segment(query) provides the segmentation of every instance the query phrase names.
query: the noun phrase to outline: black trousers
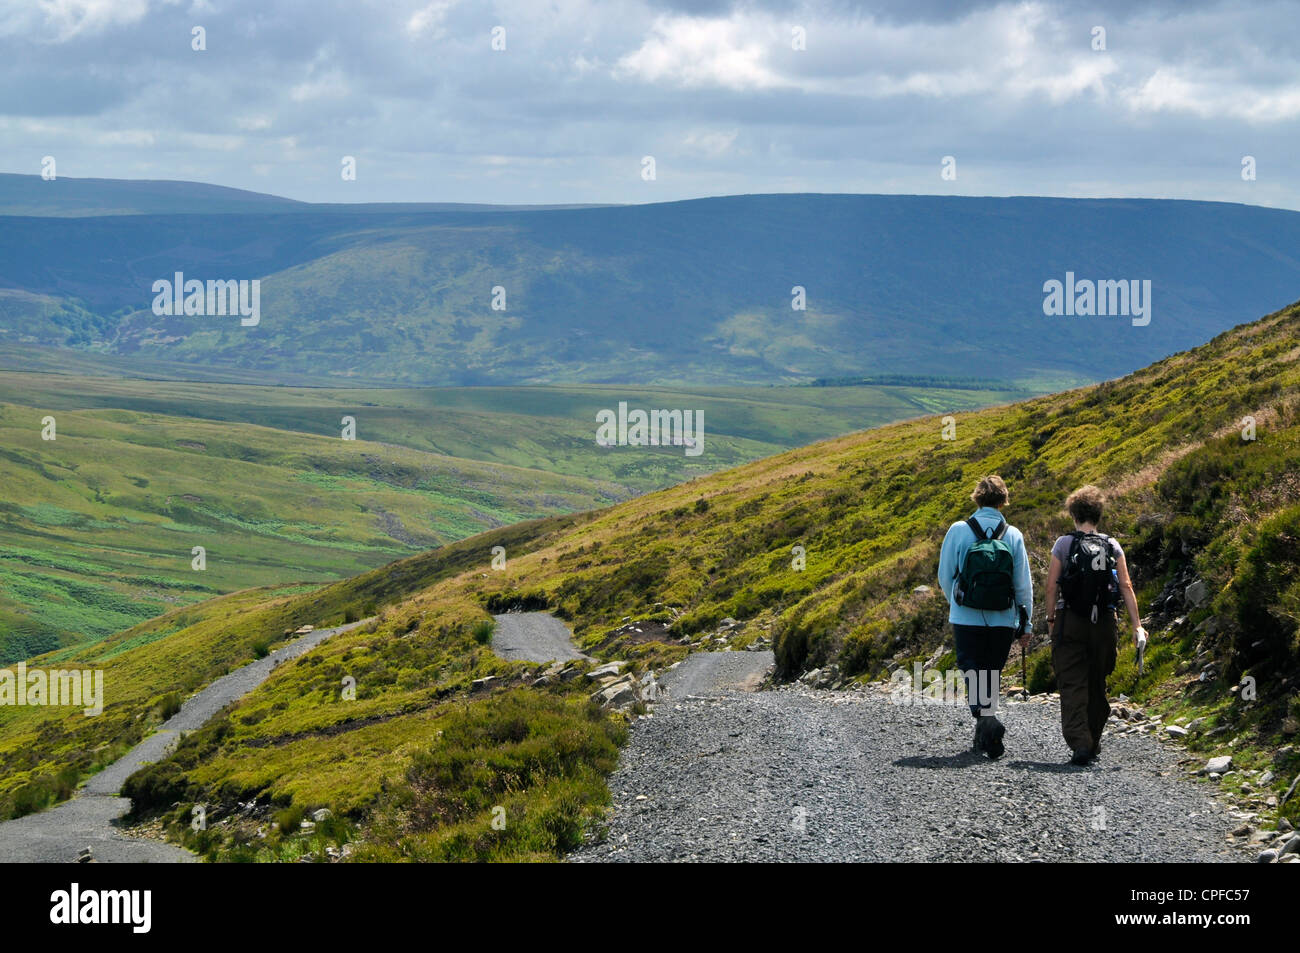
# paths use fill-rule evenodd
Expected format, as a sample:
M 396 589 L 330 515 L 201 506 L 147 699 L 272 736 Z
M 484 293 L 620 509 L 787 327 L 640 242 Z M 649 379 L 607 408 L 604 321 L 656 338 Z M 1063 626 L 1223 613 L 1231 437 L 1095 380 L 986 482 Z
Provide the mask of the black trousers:
M 1060 607 L 1052 633 L 1052 658 L 1060 697 L 1063 736 L 1073 752 L 1095 752 L 1111 710 L 1106 689 L 1107 678 L 1115 668 L 1117 657 L 1117 623 L 1113 613 L 1103 613 L 1097 623 Z
M 996 704 L 1000 688 L 1000 674 L 1015 639 L 1015 629 L 1010 627 L 975 626 L 953 623 L 955 650 L 958 668 L 967 680 L 968 699 L 972 715 L 978 718 L 982 710 L 991 710 Z

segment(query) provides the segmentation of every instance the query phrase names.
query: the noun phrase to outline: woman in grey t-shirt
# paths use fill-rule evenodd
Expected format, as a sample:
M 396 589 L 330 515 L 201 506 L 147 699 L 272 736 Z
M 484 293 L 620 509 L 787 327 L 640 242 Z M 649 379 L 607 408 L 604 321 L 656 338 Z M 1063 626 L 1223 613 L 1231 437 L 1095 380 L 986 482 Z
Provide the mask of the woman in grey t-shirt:
M 1061 701 L 1063 734 L 1072 751 L 1071 763 L 1082 766 L 1099 756 L 1102 732 L 1110 711 L 1105 681 L 1116 663 L 1117 622 L 1113 608 L 1087 615 L 1067 609 L 1061 590 L 1061 581 L 1074 539 L 1073 534 L 1059 537 L 1053 547 L 1047 582 L 1048 623 L 1052 641 L 1052 655 Z M 1105 497 L 1101 490 L 1089 484 L 1070 495 L 1065 505 L 1075 523 L 1076 532 L 1096 534 L 1105 504 Z M 1114 559 L 1118 591 L 1133 625 L 1135 642 L 1140 645 L 1146 642 L 1147 634 L 1141 624 L 1136 598 L 1122 547 L 1115 540 L 1106 538 Z

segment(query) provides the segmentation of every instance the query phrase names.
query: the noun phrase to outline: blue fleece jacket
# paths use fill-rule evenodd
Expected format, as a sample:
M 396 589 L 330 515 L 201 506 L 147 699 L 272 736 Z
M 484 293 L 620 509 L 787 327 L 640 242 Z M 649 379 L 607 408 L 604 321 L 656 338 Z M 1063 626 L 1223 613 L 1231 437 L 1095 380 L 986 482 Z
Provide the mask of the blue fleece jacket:
M 964 520 L 951 524 L 941 547 L 938 571 L 938 581 L 950 605 L 949 622 L 977 626 L 1004 626 L 1015 627 L 1018 623 L 1018 613 L 1016 608 L 1000 611 L 979 610 L 957 605 L 952 599 L 955 579 L 970 547 L 975 541 L 974 533 Z M 1032 580 L 1023 536 L 1015 527 L 1008 525 L 1003 538 L 1011 550 L 1014 562 L 1015 604 L 1025 606 L 1032 618 L 1033 601 Z M 989 532 L 1003 519 L 998 509 L 991 507 L 981 507 L 972 515 Z

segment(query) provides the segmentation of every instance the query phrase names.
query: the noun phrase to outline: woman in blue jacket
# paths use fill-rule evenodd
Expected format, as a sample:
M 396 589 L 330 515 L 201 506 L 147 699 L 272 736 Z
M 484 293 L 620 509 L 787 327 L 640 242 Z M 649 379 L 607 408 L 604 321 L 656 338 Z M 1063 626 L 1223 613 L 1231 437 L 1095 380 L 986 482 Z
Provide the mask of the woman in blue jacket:
M 1004 752 L 1005 727 L 996 716 L 1001 672 L 1015 638 L 1020 609 L 1032 619 L 1033 597 L 1031 576 L 1023 536 L 1017 528 L 1007 525 L 1001 513 L 1009 498 L 1006 484 L 998 475 L 981 478 L 970 498 L 978 507 L 970 519 L 951 524 L 941 548 L 937 579 L 950 604 L 949 619 L 953 626 L 957 663 L 967 683 L 968 702 L 976 723 L 973 748 L 997 759 Z M 957 581 L 971 547 L 977 542 L 975 527 L 982 529 L 986 539 L 1001 539 L 1010 551 L 1010 578 L 1006 581 L 1008 609 L 987 609 L 964 605 Z M 1031 630 L 1027 623 L 1020 642 L 1027 645 Z

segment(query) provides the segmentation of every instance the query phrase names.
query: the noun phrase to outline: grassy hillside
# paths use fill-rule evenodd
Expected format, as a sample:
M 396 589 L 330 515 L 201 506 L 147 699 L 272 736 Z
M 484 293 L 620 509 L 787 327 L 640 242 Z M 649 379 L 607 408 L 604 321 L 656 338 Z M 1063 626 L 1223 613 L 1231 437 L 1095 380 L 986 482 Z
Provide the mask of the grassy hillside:
M 503 545 L 509 553 L 519 552 L 543 528 L 553 531 L 575 524 L 574 516 L 514 524 L 323 588 L 311 585 L 245 590 L 172 611 L 91 644 L 74 645 L 30 660 L 29 666 L 103 669 L 106 703 L 103 715 L 88 718 L 57 707 L 0 707 L 0 817 L 27 813 L 67 797 L 80 779 L 116 759 L 172 713 L 183 698 L 228 671 L 264 655 L 301 625 L 328 626 L 373 611 L 375 605 L 396 604 L 449 576 L 488 566 L 491 546 Z M 425 647 L 427 657 L 455 663 L 433 695 L 462 695 L 479 669 L 495 670 L 500 666 L 474 635 L 468 620 L 481 621 L 484 614 L 471 610 L 440 621 L 438 638 Z M 363 700 L 373 687 L 362 681 L 358 696 Z
M 0 662 L 8 662 L 67 644 L 97 640 L 172 608 L 247 587 L 298 581 L 326 582 L 496 526 L 627 498 L 628 491 L 608 482 L 472 461 L 368 441 L 304 435 L 245 424 L 207 421 L 118 409 L 78 411 L 0 403 L 0 479 L 7 489 L 0 507 Z M 52 413 L 56 421 L 56 440 L 42 440 L 42 418 Z M 192 568 L 194 546 L 205 548 L 205 569 Z
M 690 392 L 597 387 L 389 389 L 279 387 L 0 370 L 0 404 L 12 404 L 0 419 L 0 476 L 18 491 L 1 518 L 0 664 L 63 644 L 102 637 L 175 606 L 244 587 L 291 580 L 330 581 L 430 546 L 522 518 L 584 509 L 750 461 L 805 442 L 940 408 L 957 411 L 1006 399 L 1009 391 L 902 385 L 817 388 L 717 388 Z M 678 448 L 600 448 L 594 441 L 597 411 L 621 401 L 640 407 L 691 408 L 706 415 L 706 452 L 690 458 Z M 340 442 L 340 419 L 354 416 L 362 442 Z M 206 546 L 211 562 L 203 573 L 189 569 L 193 545 Z M 55 414 L 60 440 L 39 440 L 40 419 Z
M 605 797 L 597 782 L 619 737 L 581 703 L 575 683 L 527 688 L 529 665 L 496 661 L 482 644 L 489 608 L 548 605 L 571 622 L 580 640 L 598 654 L 632 658 L 637 666 L 666 663 L 701 643 L 725 615 L 745 623 L 739 645 L 761 630 L 772 633 L 782 676 L 834 662 L 849 676 L 880 677 L 892 663 L 926 657 L 947 637 L 943 599 L 912 592 L 933 579 L 942 532 L 971 508 L 966 497 L 978 476 L 999 471 L 1012 485 L 1008 517 L 1026 533 L 1040 590 L 1050 541 L 1069 526 L 1060 506 L 1067 491 L 1088 480 L 1108 488 L 1114 500 L 1105 525 L 1127 548 L 1154 637 L 1145 677 L 1137 683 L 1130 648 L 1123 651 L 1111 685 L 1166 713 L 1207 718 L 1188 744 L 1203 753 L 1231 750 L 1240 765 L 1273 767 L 1280 787 L 1300 769 L 1300 756 L 1282 743 L 1298 731 L 1300 564 L 1300 397 L 1300 306 L 1295 306 L 1115 382 L 959 416 L 955 441 L 943 440 L 938 417 L 915 420 L 816 444 L 587 514 L 495 531 L 326 588 L 293 604 L 246 614 L 230 627 L 245 639 L 268 638 L 318 604 L 322 615 L 368 599 L 381 606 L 378 620 L 280 668 L 262 687 L 184 743 L 173 758 L 135 775 L 130 790 L 141 810 L 202 801 L 227 818 L 237 802 L 256 797 L 292 822 L 305 809 L 329 805 L 340 821 L 316 838 L 361 839 L 366 858 L 551 857 L 573 845 Z M 205 833 L 195 845 L 227 858 L 288 859 L 308 841 L 232 823 Z M 53 782 L 61 762 L 31 734 L 21 741 L 26 790 Z M 610 635 L 626 616 L 670 622 L 667 640 L 628 646 Z M 136 725 L 152 709 L 143 697 L 120 701 L 110 693 L 110 715 Z M 149 674 L 152 698 L 185 688 L 179 669 Z M 58 719 L 66 747 L 77 734 L 104 732 L 92 719 Z M 1036 649 L 1030 681 L 1036 690 L 1051 688 L 1044 648 Z M 505 572 L 488 570 L 486 549 L 500 542 L 511 555 Z M 205 642 L 194 630 L 183 630 L 148 647 Z M 1206 582 L 1207 599 L 1191 606 L 1184 589 L 1196 577 Z M 357 700 L 341 701 L 337 688 L 344 674 L 357 680 Z M 489 824 L 496 804 L 508 807 L 505 837 Z M 1246 674 L 1255 679 L 1257 699 L 1229 690 Z M 790 564 L 794 545 L 807 548 L 806 570 Z M 1256 420 L 1256 440 L 1241 439 L 1245 415 Z M 492 687 L 473 690 L 470 680 L 496 674 Z M 0 724 L 0 745 L 21 742 Z M 127 666 L 134 649 L 106 663 Z
M 0 336 L 0 370 L 59 375 L 71 378 L 91 378 L 108 377 L 176 381 L 265 384 L 267 375 L 254 371 L 243 371 L 233 368 L 214 368 L 116 355 L 96 351 L 54 347 L 30 342 L 12 343 Z M 318 379 L 315 375 L 277 377 L 277 384 L 293 386 L 314 386 Z
M 187 418 L 235 422 L 337 438 L 342 414 L 356 417 L 359 437 L 422 451 L 614 482 L 632 492 L 656 489 L 821 439 L 925 413 L 961 411 L 1013 399 L 1017 392 L 986 382 L 953 387 L 929 380 L 917 387 L 902 383 L 873 386 L 709 388 L 672 389 L 595 386 L 424 388 L 275 387 L 0 370 L 0 400 L 38 405 L 49 410 L 109 408 Z M 617 407 L 620 400 L 639 408 L 687 408 L 705 413 L 705 452 L 689 458 L 679 450 L 610 453 L 594 444 L 597 411 Z
M 737 196 L 634 206 L 519 210 L 314 207 L 248 212 L 5 218 L 0 226 L 0 286 L 17 305 L 0 311 L 0 345 L 42 344 L 263 375 L 268 382 L 309 378 L 419 385 L 629 382 L 642 385 L 753 384 L 890 373 L 992 376 L 1013 381 L 1043 376 L 1097 379 L 1121 373 L 1195 343 L 1291 298 L 1300 257 L 1300 214 L 1282 210 L 1186 201 L 791 194 Z M 255 328 L 213 317 L 157 317 L 151 312 L 152 282 L 180 271 L 195 279 L 260 279 L 262 320 Z M 1043 316 L 1044 281 L 1082 278 L 1151 281 L 1150 326 L 1134 328 L 1126 316 L 1085 320 Z M 791 309 L 795 286 L 806 291 L 806 310 Z M 504 311 L 493 307 L 493 288 L 506 292 Z M 1099 338 L 1103 346 L 1088 360 L 1081 349 Z

